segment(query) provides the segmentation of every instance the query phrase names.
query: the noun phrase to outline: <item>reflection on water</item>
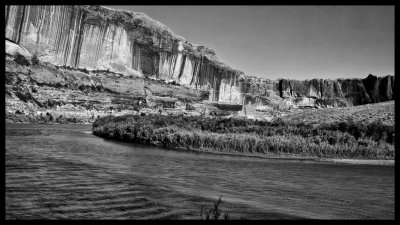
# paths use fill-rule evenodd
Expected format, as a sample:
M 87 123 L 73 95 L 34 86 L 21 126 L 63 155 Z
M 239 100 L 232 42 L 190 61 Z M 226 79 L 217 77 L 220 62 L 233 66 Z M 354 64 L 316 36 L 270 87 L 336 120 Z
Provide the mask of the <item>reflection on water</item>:
M 344 165 L 326 163 L 274 160 L 173 151 L 153 147 L 107 140 L 90 134 L 91 125 L 48 125 L 16 124 L 6 126 L 6 219 L 34 219 L 38 218 L 79 219 L 198 219 L 201 205 L 209 206 L 222 194 L 222 209 L 229 213 L 231 218 L 265 219 L 296 218 L 305 218 L 346 219 L 351 218 L 394 219 L 394 167 L 386 166 Z

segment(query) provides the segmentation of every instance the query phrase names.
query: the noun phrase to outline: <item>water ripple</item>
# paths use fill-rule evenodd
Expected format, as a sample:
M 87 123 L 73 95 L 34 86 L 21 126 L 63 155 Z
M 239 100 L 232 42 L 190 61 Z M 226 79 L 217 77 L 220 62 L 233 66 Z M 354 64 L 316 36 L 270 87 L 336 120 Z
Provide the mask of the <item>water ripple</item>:
M 223 196 L 223 209 L 229 213 L 231 218 L 266 219 L 297 218 L 350 219 L 394 219 L 394 168 L 381 166 L 351 165 L 341 165 L 325 163 L 308 163 L 279 160 L 253 159 L 239 157 L 171 151 L 153 147 L 119 142 L 107 140 L 91 135 L 90 125 L 52 125 L 6 124 L 6 219 L 198 219 L 200 206 L 210 206 L 219 195 Z

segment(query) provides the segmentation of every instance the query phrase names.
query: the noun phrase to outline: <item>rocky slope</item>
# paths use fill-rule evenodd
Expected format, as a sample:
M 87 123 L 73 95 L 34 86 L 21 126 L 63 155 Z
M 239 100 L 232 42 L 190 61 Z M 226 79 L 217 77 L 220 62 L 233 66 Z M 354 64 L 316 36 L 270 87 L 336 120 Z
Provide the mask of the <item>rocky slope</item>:
M 128 113 L 133 114 L 141 112 L 147 113 L 153 111 L 158 113 L 156 107 L 150 107 L 146 90 L 152 95 L 176 100 L 177 105 L 176 110 L 185 109 L 187 102 L 199 102 L 208 97 L 203 92 L 176 84 L 168 84 L 160 81 L 124 75 L 107 71 L 96 70 L 90 71 L 68 67 L 55 66 L 49 63 L 38 62 L 34 63 L 20 55 L 14 56 L 7 53 L 5 66 L 6 120 L 18 122 L 90 122 L 99 117 L 110 114 L 119 115 Z M 14 46 L 14 52 L 26 52 L 21 48 Z M 14 45 L 9 43 L 5 47 Z
M 7 5 L 6 10 L 6 52 L 9 58 L 6 62 L 6 75 L 7 79 L 6 90 L 13 90 L 23 81 L 25 85 L 45 87 L 41 96 L 51 101 L 56 101 L 64 88 L 69 93 L 61 99 L 72 101 L 74 95 L 70 90 L 81 92 L 80 102 L 99 101 L 99 105 L 106 105 L 110 102 L 123 104 L 127 98 L 143 98 L 143 89 L 146 80 L 153 80 L 147 84 L 158 96 L 166 96 L 187 99 L 193 103 L 205 100 L 225 104 L 245 105 L 244 112 L 263 112 L 278 109 L 286 109 L 306 107 L 336 107 L 358 105 L 393 100 L 394 76 L 379 77 L 371 75 L 364 79 L 338 79 L 334 80 L 316 79 L 302 81 L 282 79 L 276 80 L 247 76 L 242 72 L 228 66 L 218 59 L 214 51 L 204 46 L 189 43 L 183 38 L 175 34 L 166 26 L 142 13 L 108 9 L 100 6 L 13 6 Z M 13 60 L 21 55 L 28 61 L 28 65 L 15 64 Z M 32 66 L 32 60 L 50 63 Z M 168 85 L 160 81 L 176 83 L 180 86 Z M 45 93 L 47 87 L 52 87 L 51 92 Z M 13 96 L 17 92 L 9 92 Z M 110 97 L 116 92 L 117 96 Z M 106 93 L 106 97 L 100 95 Z

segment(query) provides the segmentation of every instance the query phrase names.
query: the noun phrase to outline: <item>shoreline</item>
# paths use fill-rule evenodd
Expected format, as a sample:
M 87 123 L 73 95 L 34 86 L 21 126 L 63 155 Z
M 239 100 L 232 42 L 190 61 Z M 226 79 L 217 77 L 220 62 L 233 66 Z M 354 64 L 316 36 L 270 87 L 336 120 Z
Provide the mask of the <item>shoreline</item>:
M 165 146 L 155 143 L 147 144 L 122 140 L 99 136 L 94 134 L 91 130 L 89 134 L 108 140 L 126 143 L 137 144 L 147 146 L 152 146 L 160 148 L 164 150 L 169 151 L 189 152 L 199 154 L 208 154 L 223 155 L 237 157 L 242 157 L 264 159 L 274 160 L 299 161 L 314 162 L 335 164 L 356 165 L 386 166 L 395 166 L 395 159 L 372 159 L 350 158 L 325 158 L 314 156 L 303 156 L 292 154 L 285 155 L 269 154 L 271 155 L 252 153 L 228 152 L 223 152 L 215 151 L 211 149 L 198 149 L 186 147 L 171 147 Z
M 390 166 L 395 166 L 395 159 L 370 159 L 348 158 L 325 158 L 308 156 L 290 155 L 278 155 L 252 154 L 247 154 L 231 152 L 220 152 L 212 150 L 191 149 L 185 148 L 168 148 L 163 146 L 155 145 L 151 145 L 143 144 L 149 146 L 155 146 L 160 147 L 166 150 L 181 151 L 199 153 L 207 153 L 212 154 L 233 156 L 242 157 L 254 158 L 276 160 L 284 160 L 291 161 L 289 160 L 298 161 L 302 161 L 317 162 L 326 163 L 354 165 L 369 165 Z M 112 139 L 106 138 L 111 140 L 122 141 L 120 140 Z M 127 142 L 129 143 L 133 143 L 135 142 Z M 140 144 L 142 143 L 134 143 L 136 144 Z
M 348 164 L 365 165 L 378 165 L 391 166 L 395 166 L 395 159 L 344 159 L 338 159 L 332 158 L 334 159 L 328 159 L 324 160 L 326 161 L 343 164 Z
M 169 151 L 175 151 L 199 153 L 204 153 L 222 155 L 241 157 L 256 158 L 260 159 L 281 160 L 305 161 L 312 162 L 331 163 L 335 164 L 358 165 L 367 165 L 390 166 L 395 166 L 395 159 L 371 159 L 349 158 L 325 158 L 314 156 L 303 156 L 291 154 L 285 155 L 269 154 L 271 155 L 252 153 L 228 152 L 223 152 L 215 151 L 211 149 L 197 149 L 185 147 L 169 147 L 160 145 L 156 143 L 150 144 L 146 144 L 126 141 L 118 139 L 107 138 L 93 134 L 92 129 L 86 133 L 109 140 L 128 143 L 139 144 L 150 146 L 159 147 Z M 20 123 L 5 123 L 8 124 L 46 124 L 55 125 L 62 124 L 89 125 L 92 123 Z
M 62 123 L 54 122 L 40 122 L 36 123 L 26 122 L 8 122 L 6 121 L 5 125 L 12 124 L 39 124 L 44 125 L 42 124 L 54 125 L 58 125 L 71 124 L 86 125 L 90 125 L 94 123 L 92 122 L 75 122 L 77 123 L 71 122 Z

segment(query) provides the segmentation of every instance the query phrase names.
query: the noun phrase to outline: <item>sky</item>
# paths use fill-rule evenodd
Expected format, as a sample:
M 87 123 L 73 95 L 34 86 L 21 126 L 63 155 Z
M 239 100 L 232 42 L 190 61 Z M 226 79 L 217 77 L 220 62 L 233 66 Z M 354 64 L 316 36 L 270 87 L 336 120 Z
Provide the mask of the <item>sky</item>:
M 206 46 L 214 50 L 218 58 L 233 68 L 243 71 L 246 75 L 262 77 L 273 79 L 283 78 L 300 80 L 318 78 L 332 79 L 337 78 L 365 78 L 369 73 L 380 76 L 394 75 L 394 6 L 172 6 L 134 6 L 113 6 L 108 5 L 104 7 L 142 12 L 166 25 L 176 34 L 185 38 L 188 42 Z

